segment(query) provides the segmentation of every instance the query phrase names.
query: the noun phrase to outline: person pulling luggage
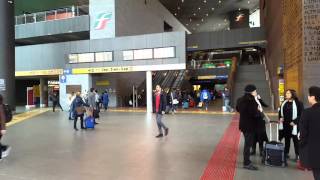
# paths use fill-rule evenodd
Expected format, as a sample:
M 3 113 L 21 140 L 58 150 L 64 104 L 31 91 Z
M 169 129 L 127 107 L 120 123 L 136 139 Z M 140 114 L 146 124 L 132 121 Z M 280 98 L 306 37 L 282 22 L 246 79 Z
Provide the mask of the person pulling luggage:
M 240 117 L 239 128 L 242 133 L 243 133 L 245 142 L 244 141 L 244 145 L 243 158 L 244 156 L 243 166 L 245 169 L 252 170 L 257 170 L 259 169 L 255 166 L 254 166 L 250 159 L 250 150 L 254 142 L 254 137 L 258 127 L 258 123 L 261 119 L 262 113 L 262 109 L 257 102 L 255 98 L 257 95 L 257 90 L 256 86 L 250 84 L 245 87 L 245 93 L 242 97 L 237 100 L 236 110 L 240 113 Z

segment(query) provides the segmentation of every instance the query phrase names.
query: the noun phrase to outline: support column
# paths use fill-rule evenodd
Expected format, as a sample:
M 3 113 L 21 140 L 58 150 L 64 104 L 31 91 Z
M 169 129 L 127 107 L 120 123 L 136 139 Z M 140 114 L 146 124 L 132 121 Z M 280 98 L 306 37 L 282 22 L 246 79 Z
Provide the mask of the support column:
M 1 24 L 0 29 L 0 40 L 1 38 L 0 45 L 0 94 L 2 94 L 4 98 L 5 102 L 11 106 L 15 109 L 15 40 L 14 17 L 14 7 L 13 0 L 9 1 L 10 0 L 0 0 L 0 20 Z
M 40 107 L 45 107 L 47 106 L 48 92 L 48 87 L 47 80 L 43 78 L 40 78 Z
M 146 90 L 147 94 L 146 92 L 147 98 L 146 96 L 147 104 L 147 113 L 151 113 L 153 112 L 152 101 L 153 101 L 152 92 L 153 88 L 152 90 L 152 73 L 151 71 L 147 71 L 146 74 Z
M 132 98 L 133 105 L 132 105 L 134 109 L 136 105 L 135 100 L 136 100 L 135 95 L 135 87 L 133 84 Z

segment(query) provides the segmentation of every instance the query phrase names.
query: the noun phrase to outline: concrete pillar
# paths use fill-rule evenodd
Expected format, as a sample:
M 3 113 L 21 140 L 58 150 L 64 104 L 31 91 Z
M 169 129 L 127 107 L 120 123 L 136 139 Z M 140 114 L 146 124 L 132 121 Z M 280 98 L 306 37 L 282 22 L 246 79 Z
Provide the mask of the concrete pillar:
M 146 90 L 147 94 L 146 92 L 147 98 L 146 96 L 147 102 L 147 111 L 148 113 L 152 113 L 153 111 L 152 103 L 153 99 L 153 95 L 152 82 L 152 73 L 151 71 L 147 71 L 146 74 Z
M 0 29 L 0 92 L 4 97 L 5 102 L 14 108 L 15 108 L 15 40 L 14 17 L 14 5 L 12 0 L 11 1 L 5 0 L 0 0 L 0 20 L 1 24 Z
M 44 78 L 40 78 L 40 107 L 46 107 L 48 96 L 48 84 L 47 79 Z
M 133 85 L 132 97 L 133 107 L 134 109 L 136 106 L 135 100 L 136 102 L 135 93 L 136 95 L 135 90 L 135 86 Z

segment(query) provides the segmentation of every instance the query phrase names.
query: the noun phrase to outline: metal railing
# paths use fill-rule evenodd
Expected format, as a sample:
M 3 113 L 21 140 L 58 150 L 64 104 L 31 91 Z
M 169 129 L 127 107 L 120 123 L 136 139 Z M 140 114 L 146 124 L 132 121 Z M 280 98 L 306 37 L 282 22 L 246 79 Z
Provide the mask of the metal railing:
M 25 14 L 17 16 L 15 16 L 15 25 L 19 25 L 33 23 L 48 21 L 53 20 L 58 20 L 76 17 L 78 16 L 87 15 L 89 14 L 89 7 L 88 5 L 84 5 L 82 6 L 73 6 L 56 9 L 48 11 L 33 13 L 29 14 Z
M 267 65 L 266 60 L 264 54 L 261 58 L 260 56 L 261 60 L 261 62 L 262 62 L 264 66 L 266 79 L 268 83 L 269 87 L 269 92 L 271 96 L 271 106 L 272 110 L 275 110 L 274 93 L 273 95 L 272 86 L 272 82 L 271 80 L 269 71 Z

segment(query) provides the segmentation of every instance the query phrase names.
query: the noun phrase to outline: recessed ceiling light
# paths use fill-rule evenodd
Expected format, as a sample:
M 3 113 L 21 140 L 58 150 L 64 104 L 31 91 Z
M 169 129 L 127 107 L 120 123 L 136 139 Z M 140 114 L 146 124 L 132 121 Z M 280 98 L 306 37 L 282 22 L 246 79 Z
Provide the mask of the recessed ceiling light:
M 209 16 L 208 12 L 206 15 L 207 16 Z
M 196 16 L 196 13 L 192 14 L 195 16 Z
M 214 9 L 216 8 L 211 8 L 212 11 L 216 10 Z
M 198 27 L 200 24 L 197 24 Z
M 203 22 L 204 20 L 202 17 L 201 21 Z
M 186 24 L 186 26 L 189 26 L 189 24 Z
M 248 1 L 248 4 L 250 4 L 250 1 Z
M 207 3 L 207 1 L 205 0 L 202 2 Z
M 177 13 L 173 14 L 176 16 L 177 16 Z
M 219 0 L 219 4 L 221 4 L 221 0 Z
M 198 9 L 199 10 L 201 10 L 200 6 Z
M 184 1 L 185 0 L 181 0 L 182 4 Z
M 190 17 L 190 22 L 192 22 L 192 19 Z
M 239 8 L 239 11 L 241 11 L 241 8 Z
M 221 26 L 221 24 L 218 24 L 218 26 Z
M 180 6 L 178 6 L 177 9 L 180 10 Z

